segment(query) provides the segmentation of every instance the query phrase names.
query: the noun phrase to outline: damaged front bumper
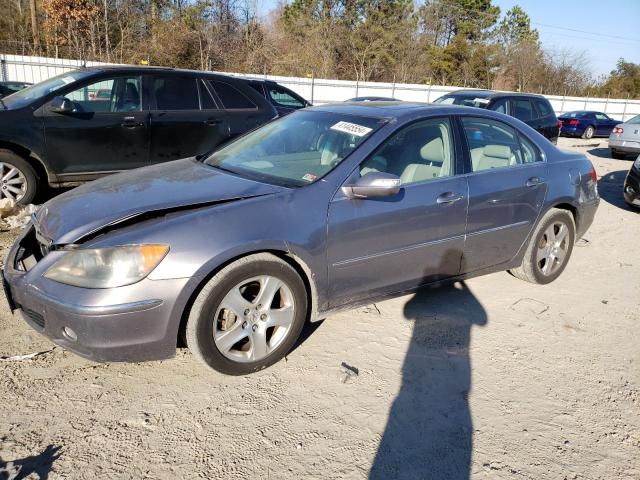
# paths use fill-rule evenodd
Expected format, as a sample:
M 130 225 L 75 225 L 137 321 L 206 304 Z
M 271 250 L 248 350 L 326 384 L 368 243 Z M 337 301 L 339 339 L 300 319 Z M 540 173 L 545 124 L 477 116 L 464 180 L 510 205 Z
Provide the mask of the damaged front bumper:
M 30 224 L 14 245 L 5 261 L 3 280 L 6 296 L 12 311 L 18 311 L 30 326 L 48 337 L 57 344 L 91 360 L 103 362 L 159 360 L 175 356 L 177 328 L 186 302 L 184 297 L 186 284 L 192 279 L 186 278 L 159 280 L 144 279 L 132 285 L 108 289 L 92 289 L 70 286 L 44 278 L 43 274 L 64 252 L 52 251 L 29 263 L 30 268 L 26 268 L 21 259 L 32 254 L 28 249 L 33 248 L 35 236 L 34 228 Z

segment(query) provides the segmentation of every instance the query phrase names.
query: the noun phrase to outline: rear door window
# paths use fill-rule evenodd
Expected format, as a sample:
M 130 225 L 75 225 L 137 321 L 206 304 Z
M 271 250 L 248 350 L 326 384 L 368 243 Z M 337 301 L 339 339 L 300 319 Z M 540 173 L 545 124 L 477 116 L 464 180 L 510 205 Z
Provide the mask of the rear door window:
M 533 120 L 534 116 L 531 103 L 530 103 L 529 99 L 518 99 L 516 98 L 511 100 L 511 104 L 512 106 L 511 111 L 511 115 L 520 120 L 524 121 Z
M 534 102 L 541 117 L 545 117 L 553 115 L 553 111 L 550 106 L 550 104 L 546 101 L 539 99 L 535 99 Z
M 209 80 L 210 86 L 214 89 L 221 101 L 225 109 L 257 109 L 257 106 L 246 95 L 230 84 L 224 82 L 213 80 Z
M 172 76 L 163 76 L 159 77 L 155 77 L 153 81 L 153 90 L 155 97 L 157 110 L 168 110 L 172 111 L 181 110 L 199 110 L 199 103 L 197 83 L 195 78 Z
M 525 163 L 529 163 L 536 160 L 536 148 L 529 142 L 525 143 L 526 152 L 521 147 L 520 138 L 516 130 L 503 122 L 485 118 L 463 117 L 461 119 L 467 141 L 473 172 L 501 168 L 507 168 Z
M 504 114 L 508 114 L 508 99 L 506 98 L 496 100 L 491 106 L 490 109 L 494 111 L 499 112 Z

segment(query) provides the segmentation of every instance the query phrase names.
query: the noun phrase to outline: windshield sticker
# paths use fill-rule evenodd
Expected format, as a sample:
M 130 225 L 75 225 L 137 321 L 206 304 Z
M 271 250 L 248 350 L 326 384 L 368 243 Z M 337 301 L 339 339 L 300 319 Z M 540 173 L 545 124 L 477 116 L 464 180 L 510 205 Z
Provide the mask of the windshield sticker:
M 72 83 L 76 80 L 74 78 L 70 76 L 65 76 L 67 77 L 62 77 L 61 80 L 67 85 Z
M 353 135 L 359 137 L 363 137 L 373 130 L 367 127 L 352 123 L 341 121 L 330 127 L 333 130 L 339 131 Z
M 317 176 L 313 174 L 309 173 L 307 173 L 301 178 L 306 181 L 311 182 L 315 181 L 317 178 Z

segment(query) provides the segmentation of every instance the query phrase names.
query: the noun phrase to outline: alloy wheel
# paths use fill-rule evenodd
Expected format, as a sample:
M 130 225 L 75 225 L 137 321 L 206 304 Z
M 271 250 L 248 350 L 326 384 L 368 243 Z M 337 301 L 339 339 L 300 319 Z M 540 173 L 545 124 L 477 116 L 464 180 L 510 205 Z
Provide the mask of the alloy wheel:
M 10 163 L 6 162 L 0 162 L 0 198 L 7 198 L 17 202 L 25 196 L 27 189 L 27 180 L 22 171 Z
M 553 275 L 563 264 L 568 252 L 570 236 L 568 235 L 569 230 L 566 224 L 562 222 L 553 222 L 546 229 L 539 240 L 536 255 L 536 263 L 538 268 L 543 275 L 548 276 Z
M 244 280 L 233 287 L 225 296 L 218 307 L 213 321 L 214 342 L 219 351 L 230 360 L 243 363 L 260 361 L 269 355 L 282 343 L 289 333 L 295 317 L 294 297 L 290 288 L 285 282 L 273 276 L 263 275 Z

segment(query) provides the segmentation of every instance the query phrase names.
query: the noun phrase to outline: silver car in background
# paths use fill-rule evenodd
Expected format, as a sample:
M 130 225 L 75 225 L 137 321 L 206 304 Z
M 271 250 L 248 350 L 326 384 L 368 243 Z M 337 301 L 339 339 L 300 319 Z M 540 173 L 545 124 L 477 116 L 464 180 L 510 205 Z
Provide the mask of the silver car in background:
M 623 159 L 628 155 L 632 154 L 636 155 L 640 154 L 640 115 L 637 115 L 628 121 L 618 125 L 613 129 L 609 137 L 609 146 L 612 158 L 619 159 Z

